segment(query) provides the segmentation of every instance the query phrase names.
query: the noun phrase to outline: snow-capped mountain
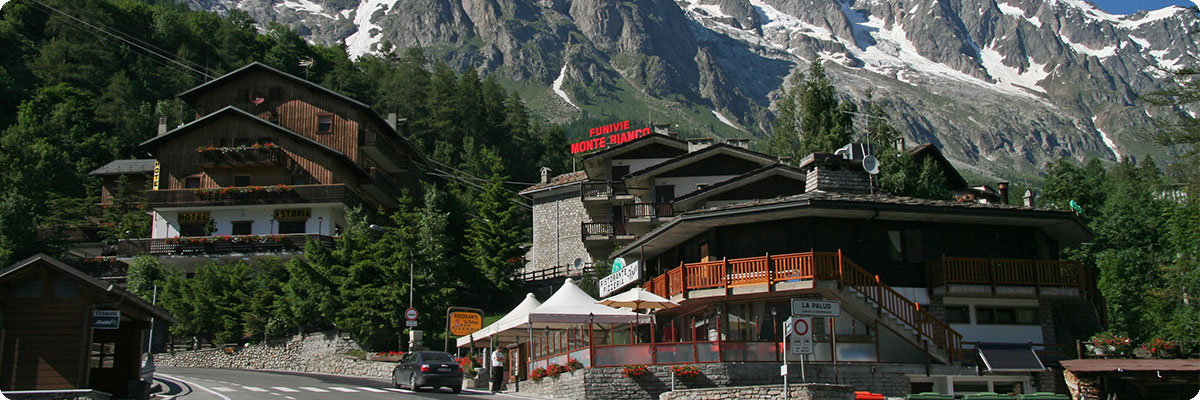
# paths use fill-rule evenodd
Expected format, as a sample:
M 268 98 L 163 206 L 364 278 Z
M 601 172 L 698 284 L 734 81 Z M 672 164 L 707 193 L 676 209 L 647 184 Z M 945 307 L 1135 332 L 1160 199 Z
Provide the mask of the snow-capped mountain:
M 769 127 L 771 106 L 786 78 L 805 71 L 810 60 L 821 58 L 840 93 L 862 98 L 868 90 L 890 104 L 894 123 L 906 132 L 909 143 L 939 143 L 952 159 L 981 173 L 1013 177 L 1037 172 L 1043 164 L 1061 157 L 1114 159 L 1125 155 L 1166 154 L 1139 134 L 1152 129 L 1151 118 L 1158 111 L 1139 101 L 1137 95 L 1159 88 L 1167 69 L 1183 66 L 1188 54 L 1197 54 L 1197 39 L 1188 33 L 1198 27 L 1197 16 L 1182 6 L 1127 15 L 1111 15 L 1082 0 L 362 0 L 186 0 L 193 8 L 221 11 L 239 7 L 260 21 L 288 23 L 317 44 L 344 43 L 353 56 L 370 53 L 384 40 L 400 48 L 419 46 L 457 67 L 474 66 L 521 86 L 542 88 L 540 98 L 526 99 L 552 119 L 588 112 L 595 116 L 615 102 L 643 104 L 656 120 L 671 119 L 695 130 L 760 135 Z

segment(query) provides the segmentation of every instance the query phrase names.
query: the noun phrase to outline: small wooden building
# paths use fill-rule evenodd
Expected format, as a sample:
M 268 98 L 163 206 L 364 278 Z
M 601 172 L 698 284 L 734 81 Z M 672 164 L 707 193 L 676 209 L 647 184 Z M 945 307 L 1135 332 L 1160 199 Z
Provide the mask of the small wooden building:
M 135 295 L 112 284 L 92 277 L 47 255 L 38 254 L 0 271 L 0 391 L 93 389 L 119 397 L 137 396 L 131 390 L 141 378 L 141 359 L 146 347 L 146 335 L 153 317 L 171 324 L 175 321 L 168 313 Z

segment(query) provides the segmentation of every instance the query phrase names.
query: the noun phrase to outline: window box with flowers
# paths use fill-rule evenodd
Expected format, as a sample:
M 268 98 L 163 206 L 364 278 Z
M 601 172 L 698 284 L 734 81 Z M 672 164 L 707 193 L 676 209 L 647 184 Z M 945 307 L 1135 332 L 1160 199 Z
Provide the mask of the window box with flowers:
M 702 375 L 700 369 L 694 366 L 688 365 L 677 365 L 671 367 L 671 371 L 674 376 L 684 379 L 689 379 L 696 378 Z
M 1102 332 L 1093 336 L 1087 346 L 1089 353 L 1093 355 L 1107 357 L 1126 357 L 1132 347 L 1132 341 L 1127 337 L 1121 336 L 1111 332 Z
M 573 371 L 578 370 L 585 368 L 582 362 L 574 358 L 569 357 L 566 366 L 569 371 Z
M 623 376 L 629 378 L 636 378 L 646 376 L 650 374 L 650 372 L 647 366 L 638 364 L 639 365 L 628 365 L 623 367 Z
M 1178 356 L 1180 347 L 1176 342 L 1169 340 L 1159 338 L 1155 338 L 1142 344 L 1140 347 L 1150 355 L 1150 357 L 1162 359 L 1165 358 L 1173 358 Z
M 530 372 L 529 376 L 531 380 L 535 382 L 539 382 L 547 376 L 547 369 L 539 367 Z
M 196 151 L 211 162 L 225 164 L 260 163 L 278 163 L 280 160 L 281 149 L 277 144 L 269 143 L 254 144 L 247 146 L 218 147 L 214 146 L 201 146 L 196 148 Z

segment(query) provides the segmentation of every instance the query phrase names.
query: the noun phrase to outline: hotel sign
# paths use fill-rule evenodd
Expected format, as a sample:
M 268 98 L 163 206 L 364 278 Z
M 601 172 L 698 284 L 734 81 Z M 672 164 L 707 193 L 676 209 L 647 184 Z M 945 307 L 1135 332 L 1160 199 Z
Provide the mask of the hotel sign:
M 601 297 L 606 297 L 610 294 L 640 280 L 641 278 L 641 269 L 638 261 L 634 261 L 618 271 L 612 273 L 599 281 L 599 293 Z
M 206 211 L 202 211 L 198 212 L 180 212 L 178 215 L 178 220 L 180 223 L 201 222 L 207 222 L 210 218 L 210 213 Z
M 644 136 L 649 135 L 652 131 L 650 127 L 634 129 L 631 128 L 629 119 L 621 122 L 606 125 L 589 129 L 589 135 L 590 139 L 571 144 L 571 153 L 575 154 L 605 148 L 610 145 L 615 145 L 625 143 Z
M 309 219 L 311 216 L 311 209 L 307 208 L 302 209 L 280 209 L 274 211 L 274 218 L 278 221 L 301 221 Z

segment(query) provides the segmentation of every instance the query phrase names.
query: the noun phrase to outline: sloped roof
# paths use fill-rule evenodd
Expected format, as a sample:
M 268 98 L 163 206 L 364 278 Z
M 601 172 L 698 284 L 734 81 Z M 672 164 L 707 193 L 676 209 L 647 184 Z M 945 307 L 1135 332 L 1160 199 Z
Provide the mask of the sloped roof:
M 229 116 L 240 118 L 245 118 L 276 131 L 292 137 L 299 141 L 313 146 L 345 162 L 363 175 L 367 174 L 355 162 L 343 153 L 339 151 L 289 129 L 281 125 L 264 120 L 239 108 L 232 106 L 228 106 L 212 113 L 143 142 L 139 146 L 152 152 L 152 146 L 156 146 L 166 140 L 186 133 L 200 127 L 219 120 L 224 117 Z
M 1065 369 L 1072 372 L 1108 372 L 1139 371 L 1200 371 L 1200 360 L 1196 359 L 1077 359 L 1073 360 L 1064 360 L 1060 362 Z
M 177 321 L 165 310 L 149 303 L 140 297 L 114 285 L 113 283 L 100 280 L 45 254 L 40 253 L 18 262 L 0 272 L 0 281 L 4 280 L 21 270 L 40 264 L 56 269 L 83 282 L 92 288 L 121 298 L 123 303 L 135 307 L 155 317 L 173 324 Z
M 957 170 L 933 143 L 927 143 L 910 151 L 914 159 L 920 162 L 926 157 L 930 157 L 941 166 L 945 175 L 947 185 L 952 190 L 958 190 L 966 187 L 968 183 Z
M 781 173 L 792 173 L 799 174 L 803 181 L 806 172 L 785 164 L 773 164 L 743 174 L 708 186 L 702 189 L 691 192 L 675 199 L 673 202 L 678 204 L 691 201 L 694 199 L 701 199 L 713 195 L 722 193 L 728 190 L 758 181 L 757 177 L 764 175 L 777 175 Z
M 136 174 L 148 174 L 153 173 L 154 167 L 156 163 L 156 159 L 136 159 L 134 160 L 115 160 L 88 173 L 91 176 L 115 175 Z
M 493 323 L 477 331 L 470 335 L 457 338 L 456 343 L 458 347 L 469 346 L 473 338 L 475 342 L 484 341 L 494 335 L 517 328 L 524 327 L 528 322 L 529 313 L 542 304 L 536 298 L 532 293 L 527 293 L 527 297 L 512 310 L 500 319 Z M 517 334 L 523 334 L 525 329 L 518 329 Z
M 642 137 L 623 143 L 619 145 L 610 147 L 584 157 L 583 162 L 593 159 L 602 158 L 610 158 L 636 149 L 640 147 L 654 143 L 661 143 L 684 150 L 688 148 L 687 142 L 670 136 L 655 133 L 651 133 Z
M 735 155 L 748 159 L 756 159 L 764 163 L 772 164 L 778 162 L 777 158 L 765 154 L 734 146 L 723 144 L 713 144 L 702 149 L 684 154 L 647 168 L 626 175 L 625 179 L 633 179 L 645 176 L 652 176 L 664 171 L 669 171 L 689 164 L 694 160 L 701 160 L 711 156 L 717 153 L 721 153 Z
M 577 171 L 575 172 L 558 175 L 552 178 L 546 183 L 541 183 L 529 187 L 519 192 L 522 195 L 542 190 L 564 185 L 585 181 L 588 179 L 586 171 Z
M 304 79 L 259 62 L 254 62 L 180 93 L 178 97 L 189 103 L 193 103 L 197 97 L 230 81 L 257 71 L 264 71 L 284 78 L 325 94 L 329 95 L 360 109 L 389 135 L 401 140 L 403 146 L 411 152 L 415 160 L 427 165 L 427 160 L 411 143 L 394 129 L 368 105 L 352 98 Z

